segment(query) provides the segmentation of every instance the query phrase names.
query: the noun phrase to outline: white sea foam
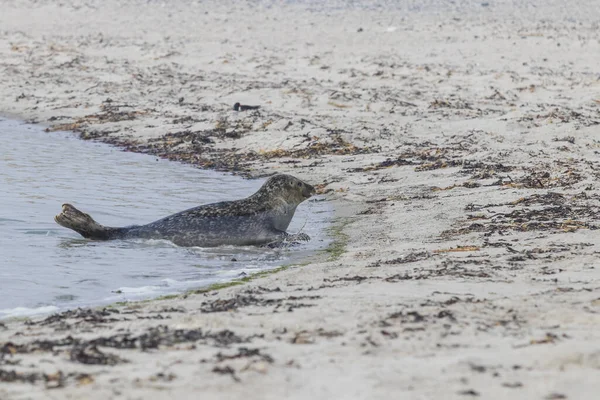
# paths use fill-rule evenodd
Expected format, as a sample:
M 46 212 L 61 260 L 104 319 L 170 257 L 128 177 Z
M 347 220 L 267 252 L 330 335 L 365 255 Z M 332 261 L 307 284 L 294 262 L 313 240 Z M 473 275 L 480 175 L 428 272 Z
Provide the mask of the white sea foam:
M 27 317 L 58 312 L 59 308 L 55 306 L 43 306 L 35 308 L 22 307 L 18 307 L 10 309 L 0 309 L 0 319 L 4 319 L 18 317 Z

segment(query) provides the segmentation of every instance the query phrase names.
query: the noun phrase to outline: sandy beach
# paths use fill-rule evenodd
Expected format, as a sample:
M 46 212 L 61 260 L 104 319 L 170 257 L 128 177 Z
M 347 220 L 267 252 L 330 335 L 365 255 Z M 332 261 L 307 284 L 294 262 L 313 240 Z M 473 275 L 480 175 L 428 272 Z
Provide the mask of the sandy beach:
M 121 148 L 252 178 L 282 171 L 312 183 L 336 209 L 330 249 L 306 262 L 215 290 L 203 290 L 167 298 L 0 323 L 0 399 L 388 399 L 596 399 L 600 390 L 600 220 L 600 9 L 596 1 L 485 1 L 367 2 L 173 1 L 7 0 L 0 7 L 0 114 L 57 130 L 75 131 L 85 140 L 103 141 Z M 262 106 L 258 111 L 234 112 L 235 102 Z

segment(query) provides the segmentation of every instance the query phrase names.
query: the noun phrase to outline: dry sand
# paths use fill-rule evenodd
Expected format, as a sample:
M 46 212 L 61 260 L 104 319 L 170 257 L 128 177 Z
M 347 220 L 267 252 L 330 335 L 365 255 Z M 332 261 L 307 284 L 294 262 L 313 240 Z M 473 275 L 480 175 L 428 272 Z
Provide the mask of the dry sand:
M 192 399 L 376 399 L 385 398 L 444 399 L 480 397 L 487 399 L 596 399 L 600 390 L 600 239 L 598 215 L 600 208 L 600 8 L 597 1 L 433 1 L 361 6 L 338 3 L 223 2 L 37 1 L 3 1 L 0 10 L 0 112 L 57 129 L 75 130 L 83 136 L 205 167 L 254 175 L 288 172 L 314 183 L 336 207 L 335 247 L 316 261 L 226 289 L 101 310 L 76 311 L 52 317 L 0 323 L 0 399 Z M 263 106 L 258 112 L 236 113 L 230 109 L 235 101 Z

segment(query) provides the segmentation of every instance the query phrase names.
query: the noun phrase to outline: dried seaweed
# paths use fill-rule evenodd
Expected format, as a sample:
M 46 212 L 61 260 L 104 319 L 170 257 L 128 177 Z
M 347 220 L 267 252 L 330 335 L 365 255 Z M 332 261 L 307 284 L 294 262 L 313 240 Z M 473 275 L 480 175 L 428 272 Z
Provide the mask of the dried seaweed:
M 69 336 L 61 339 L 43 340 L 37 340 L 23 344 L 17 344 L 10 342 L 4 344 L 1 350 L 1 354 L 23 354 L 39 352 L 53 352 L 62 351 L 66 348 L 70 351 L 72 360 L 82 362 L 89 360 L 96 360 L 101 364 L 103 360 L 107 360 L 107 365 L 114 365 L 111 360 L 115 360 L 109 355 L 102 356 L 97 347 L 121 349 L 139 349 L 144 351 L 150 349 L 156 349 L 162 346 L 171 346 L 182 343 L 197 342 L 209 343 L 216 346 L 225 347 L 234 344 L 249 342 L 253 337 L 242 337 L 229 330 L 224 330 L 216 332 L 205 332 L 201 329 L 171 329 L 163 324 L 155 327 L 148 328 L 146 332 L 137 336 L 126 333 L 122 333 L 88 340 L 76 338 Z
M 241 307 L 245 307 L 253 305 L 261 307 L 280 304 L 282 300 L 276 299 L 267 299 L 256 297 L 251 295 L 247 296 L 237 295 L 233 298 L 229 299 L 219 299 L 210 301 L 206 301 L 202 303 L 200 308 L 203 313 L 226 312 L 236 310 Z
M 243 358 L 257 358 L 262 361 L 270 363 L 274 363 L 274 359 L 270 355 L 262 353 L 260 349 L 251 349 L 244 347 L 239 347 L 237 353 L 230 355 L 226 355 L 220 352 L 216 354 L 216 358 L 218 362 L 223 362 L 221 361 Z
M 89 345 L 75 346 L 70 350 L 70 360 L 72 361 L 90 365 L 115 365 L 121 363 L 129 362 L 128 361 L 116 355 L 103 352 L 98 349 L 96 345 L 90 344 Z
M 236 295 L 235 297 L 228 299 L 219 299 L 210 301 L 206 301 L 201 304 L 200 310 L 204 313 L 225 312 L 234 311 L 242 307 L 255 306 L 262 307 L 275 306 L 275 311 L 280 307 L 287 307 L 287 311 L 292 311 L 296 308 L 311 307 L 315 305 L 309 304 L 297 303 L 297 301 L 306 299 L 310 300 L 319 299 L 321 296 L 290 296 L 286 298 L 272 299 L 267 299 L 249 294 L 251 295 Z
M 585 193 L 577 195 L 568 195 L 552 192 L 548 192 L 544 194 L 535 194 L 510 202 L 498 204 L 478 205 L 471 204 L 467 205 L 466 210 L 471 211 L 487 210 L 487 214 L 471 214 L 467 215 L 466 221 L 476 221 L 459 228 L 444 231 L 440 236 L 447 237 L 472 233 L 483 233 L 485 237 L 495 233 L 502 234 L 508 231 L 516 231 L 520 232 L 537 231 L 571 232 L 581 229 L 598 229 L 597 225 L 593 223 L 600 212 L 600 204 L 593 204 L 594 199 L 588 197 Z M 509 212 L 491 211 L 495 208 L 508 207 L 515 209 Z
M 119 310 L 104 308 L 102 310 L 86 309 L 78 308 L 74 310 L 69 310 L 58 314 L 54 314 L 38 322 L 32 322 L 29 324 L 35 325 L 37 324 L 42 325 L 51 325 L 63 322 L 67 319 L 73 319 L 80 320 L 83 322 L 95 323 L 99 324 L 119 321 L 119 319 L 113 318 L 105 318 L 115 314 L 119 314 Z
M 574 123 L 576 127 L 587 127 L 600 124 L 600 110 L 596 110 L 595 116 L 593 113 L 585 114 L 582 112 L 572 110 L 566 107 L 562 108 L 556 107 L 549 112 L 538 114 L 528 114 L 517 119 L 518 122 L 525 122 L 537 127 L 550 123 L 558 123 L 562 124 L 569 123 Z
M 239 382 L 240 380 L 237 376 L 234 369 L 232 367 L 228 366 L 221 367 L 219 366 L 215 366 L 212 370 L 212 372 L 223 375 L 230 375 L 234 381 Z
M 356 275 L 356 276 L 347 277 L 343 277 L 331 279 L 326 278 L 322 281 L 327 282 L 343 282 L 341 281 L 350 282 L 355 282 L 360 283 L 364 281 L 365 280 L 372 279 L 375 277 L 370 277 L 360 276 Z
M 368 267 L 380 267 L 383 265 L 396 265 L 410 263 L 420 261 L 427 259 L 431 257 L 431 253 L 424 251 L 419 251 L 415 252 L 412 252 L 394 259 L 383 261 L 379 260 L 367 266 Z

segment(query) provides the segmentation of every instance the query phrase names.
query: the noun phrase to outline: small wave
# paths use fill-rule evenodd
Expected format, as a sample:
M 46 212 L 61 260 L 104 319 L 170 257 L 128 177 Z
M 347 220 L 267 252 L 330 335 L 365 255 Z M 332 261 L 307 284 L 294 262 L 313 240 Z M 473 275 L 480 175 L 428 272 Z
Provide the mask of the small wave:
M 22 307 L 18 307 L 11 309 L 0 309 L 0 319 L 4 319 L 18 317 L 27 317 L 44 314 L 48 314 L 56 312 L 60 309 L 55 306 L 41 306 L 43 307 L 32 308 Z
M 152 285 L 153 286 L 130 287 L 121 287 L 114 291 L 116 293 L 126 295 L 143 296 L 152 294 L 161 290 L 164 290 L 166 286 L 162 286 Z

